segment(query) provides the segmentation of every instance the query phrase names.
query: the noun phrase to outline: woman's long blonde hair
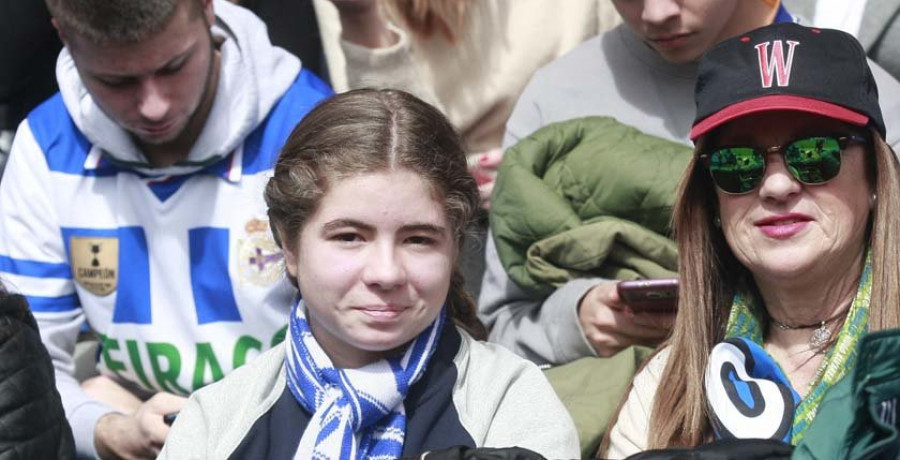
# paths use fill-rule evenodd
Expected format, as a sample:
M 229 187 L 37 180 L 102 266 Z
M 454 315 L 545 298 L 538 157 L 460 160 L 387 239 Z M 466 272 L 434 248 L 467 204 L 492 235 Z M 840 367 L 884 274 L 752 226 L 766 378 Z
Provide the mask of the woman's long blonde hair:
M 465 15 L 472 0 L 386 0 L 386 4 L 389 13 L 397 17 L 410 31 L 424 38 L 429 38 L 438 33 L 450 42 L 454 44 L 465 21 Z
M 655 398 L 649 425 L 648 448 L 695 447 L 710 440 L 711 432 L 708 422 L 703 383 L 707 360 L 713 346 L 723 339 L 736 285 L 746 275 L 746 271 L 733 255 L 720 230 L 713 225 L 713 218 L 718 207 L 713 183 L 703 162 L 695 154 L 677 191 L 673 225 L 679 252 L 679 308 L 672 335 L 667 344 L 671 349 L 656 395 L 666 396 Z M 871 130 L 872 145 L 867 148 L 867 163 L 877 196 L 871 218 L 869 241 L 873 266 L 873 283 L 869 313 L 869 331 L 900 327 L 900 232 L 900 165 L 895 155 L 876 130 Z

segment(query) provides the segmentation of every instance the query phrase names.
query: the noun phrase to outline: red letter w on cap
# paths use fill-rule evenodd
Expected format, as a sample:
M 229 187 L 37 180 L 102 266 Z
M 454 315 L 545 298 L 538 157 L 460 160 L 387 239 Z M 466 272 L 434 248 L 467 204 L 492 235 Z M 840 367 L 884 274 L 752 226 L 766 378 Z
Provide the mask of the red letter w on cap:
M 755 46 L 758 53 L 759 66 L 762 88 L 772 88 L 773 78 L 777 80 L 778 87 L 785 87 L 789 85 L 791 70 L 795 47 L 800 43 L 796 41 L 787 41 L 789 48 L 786 61 L 785 59 L 782 39 L 773 41 L 761 43 Z M 771 57 L 768 52 L 769 43 L 773 43 Z

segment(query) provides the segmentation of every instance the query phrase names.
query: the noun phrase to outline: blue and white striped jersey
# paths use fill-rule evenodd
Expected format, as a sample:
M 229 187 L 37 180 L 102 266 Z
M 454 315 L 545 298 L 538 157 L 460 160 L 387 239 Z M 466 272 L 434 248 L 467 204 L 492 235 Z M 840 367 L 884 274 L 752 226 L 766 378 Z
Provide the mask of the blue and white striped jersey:
M 297 121 L 327 93 L 327 87 L 305 71 L 262 125 L 228 158 L 187 176 L 151 177 L 115 165 L 79 133 L 69 119 L 59 94 L 33 112 L 18 133 L 16 155 L 12 156 L 0 195 L 0 274 L 14 289 L 26 295 L 42 328 L 73 330 L 84 319 L 102 338 L 101 366 L 106 371 L 149 388 L 184 395 L 217 379 L 279 341 L 295 291 L 284 279 L 282 257 L 270 234 L 262 193 L 278 151 Z

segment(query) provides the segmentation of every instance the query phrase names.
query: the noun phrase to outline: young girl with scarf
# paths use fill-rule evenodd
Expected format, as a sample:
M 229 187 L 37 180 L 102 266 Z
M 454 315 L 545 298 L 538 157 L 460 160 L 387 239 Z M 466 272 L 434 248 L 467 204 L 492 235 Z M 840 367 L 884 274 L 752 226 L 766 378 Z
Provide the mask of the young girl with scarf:
M 200 458 L 392 459 L 459 446 L 475 448 L 520 446 L 550 458 L 578 458 L 578 436 L 570 417 L 536 366 L 497 346 L 476 340 L 486 335 L 463 288 L 457 261 L 466 231 L 478 208 L 477 184 L 467 172 L 464 151 L 450 124 L 436 109 L 401 91 L 357 90 L 334 97 L 311 112 L 289 137 L 265 191 L 271 227 L 283 251 L 287 277 L 300 291 L 289 318 L 284 343 L 221 381 L 195 393 L 174 424 L 160 458 Z

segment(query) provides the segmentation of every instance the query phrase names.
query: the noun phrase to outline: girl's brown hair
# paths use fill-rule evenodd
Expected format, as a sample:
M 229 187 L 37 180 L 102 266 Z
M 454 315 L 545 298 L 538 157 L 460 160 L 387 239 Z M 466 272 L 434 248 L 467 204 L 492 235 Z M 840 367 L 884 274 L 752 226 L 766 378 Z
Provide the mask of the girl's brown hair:
M 649 425 L 648 448 L 694 447 L 710 440 L 711 430 L 708 424 L 703 385 L 703 378 L 711 348 L 723 339 L 736 286 L 743 279 L 749 279 L 745 268 L 737 261 L 720 230 L 712 223 L 718 207 L 713 183 L 703 163 L 695 154 L 678 189 L 673 220 L 673 227 L 679 251 L 679 310 L 672 335 L 667 344 L 671 349 L 656 395 L 679 395 L 679 397 L 655 397 Z M 871 130 L 872 145 L 868 150 L 867 162 L 877 198 L 871 216 L 869 243 L 873 266 L 873 283 L 869 313 L 869 331 L 900 327 L 900 234 L 896 230 L 900 224 L 900 164 L 891 149 L 875 130 Z
M 408 170 L 418 175 L 432 188 L 438 201 L 443 203 L 458 252 L 465 242 L 467 228 L 475 218 L 479 203 L 477 185 L 467 169 L 465 155 L 460 139 L 446 118 L 435 108 L 403 91 L 362 89 L 335 95 L 310 112 L 291 133 L 274 168 L 274 175 L 267 184 L 265 194 L 270 224 L 279 246 L 294 250 L 297 239 L 287 236 L 299 234 L 330 186 L 344 179 L 374 172 L 397 170 Z M 464 281 L 459 268 L 454 266 L 447 301 L 449 315 L 476 338 L 484 339 L 487 331 L 477 318 L 474 303 L 464 289 Z M 297 287 L 296 279 L 290 281 Z

